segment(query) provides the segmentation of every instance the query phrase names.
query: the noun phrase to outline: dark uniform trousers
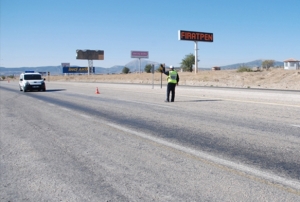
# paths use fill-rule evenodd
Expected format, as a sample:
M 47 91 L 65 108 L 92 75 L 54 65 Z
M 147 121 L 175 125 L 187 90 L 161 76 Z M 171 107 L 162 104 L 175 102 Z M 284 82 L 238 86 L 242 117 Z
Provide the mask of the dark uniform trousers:
M 171 92 L 171 102 L 174 102 L 175 96 L 175 90 L 176 84 L 174 83 L 168 83 L 167 88 L 167 101 L 169 101 L 170 94 Z

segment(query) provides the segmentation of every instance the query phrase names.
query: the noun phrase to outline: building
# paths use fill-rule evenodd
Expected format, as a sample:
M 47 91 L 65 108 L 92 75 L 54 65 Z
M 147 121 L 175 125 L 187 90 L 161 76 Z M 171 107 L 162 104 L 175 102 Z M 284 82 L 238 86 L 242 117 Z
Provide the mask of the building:
M 289 70 L 299 70 L 300 68 L 300 61 L 298 60 L 296 60 L 292 58 L 290 59 L 288 59 L 284 61 L 284 69 Z

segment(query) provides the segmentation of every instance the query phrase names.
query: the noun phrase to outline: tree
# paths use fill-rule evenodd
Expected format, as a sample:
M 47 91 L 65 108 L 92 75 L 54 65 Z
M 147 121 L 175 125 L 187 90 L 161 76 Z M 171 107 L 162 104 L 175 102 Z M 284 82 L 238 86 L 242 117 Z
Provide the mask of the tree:
M 193 70 L 193 66 L 195 63 L 195 56 L 191 53 L 187 55 L 186 55 L 184 59 L 181 60 L 183 61 L 179 64 L 181 64 L 181 68 L 185 71 L 187 71 L 192 72 Z
M 267 69 L 268 71 L 269 68 L 274 66 L 275 62 L 274 60 L 264 60 L 262 63 L 262 67 L 263 69 Z
M 124 67 L 122 71 L 122 73 L 126 74 L 130 73 L 130 69 L 126 67 Z
M 152 67 L 152 65 L 151 64 L 147 64 L 144 69 L 146 71 L 144 72 L 151 73 Z

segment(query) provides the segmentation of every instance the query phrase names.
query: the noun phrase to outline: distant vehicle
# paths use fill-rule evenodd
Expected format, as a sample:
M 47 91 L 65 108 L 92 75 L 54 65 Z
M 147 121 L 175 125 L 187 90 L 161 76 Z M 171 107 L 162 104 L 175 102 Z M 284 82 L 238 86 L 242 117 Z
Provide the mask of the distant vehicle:
M 32 72 L 28 73 L 24 72 L 26 73 L 21 73 L 20 76 L 19 83 L 19 87 L 20 91 L 26 92 L 27 91 L 31 91 L 35 90 L 40 91 L 46 91 L 46 86 L 45 81 L 46 79 L 41 77 L 43 76 L 39 73 Z

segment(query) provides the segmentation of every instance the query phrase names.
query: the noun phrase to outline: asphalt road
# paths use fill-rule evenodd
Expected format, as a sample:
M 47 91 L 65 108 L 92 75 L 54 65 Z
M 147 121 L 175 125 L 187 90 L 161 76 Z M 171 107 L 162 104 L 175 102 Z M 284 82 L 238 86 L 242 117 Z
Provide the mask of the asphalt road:
M 16 82 L 0 82 L 1 129 L 0 150 L 0 202 L 25 201 L 223 201 L 300 201 L 300 92 L 268 90 L 213 88 L 207 88 L 180 86 L 176 87 L 176 98 L 174 103 L 164 103 L 166 87 L 148 85 L 93 83 L 47 82 L 47 92 L 20 92 Z M 101 94 L 95 94 L 97 86 Z

